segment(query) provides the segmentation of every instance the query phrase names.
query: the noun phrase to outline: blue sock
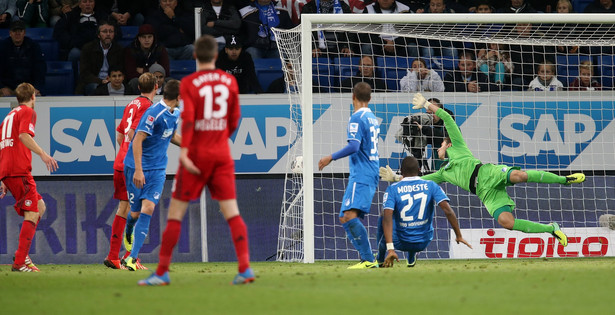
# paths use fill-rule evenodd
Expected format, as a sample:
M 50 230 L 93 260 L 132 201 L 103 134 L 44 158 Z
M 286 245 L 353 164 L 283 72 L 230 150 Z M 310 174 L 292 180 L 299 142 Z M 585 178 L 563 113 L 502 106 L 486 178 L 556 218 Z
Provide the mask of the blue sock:
M 151 217 L 151 215 L 146 214 L 142 212 L 134 227 L 134 238 L 133 245 L 130 257 L 137 258 L 140 250 L 148 233 Z
M 367 231 L 365 227 L 362 223 L 359 218 L 354 218 L 346 223 L 356 244 L 356 249 L 358 250 L 362 260 L 373 262 L 374 261 L 374 257 L 372 253 L 371 246 L 369 242 Z
M 125 231 L 125 233 L 129 238 L 131 234 L 132 236 L 134 226 L 138 219 L 133 218 L 130 212 L 129 212 L 127 217 Z
M 355 239 L 351 231 L 349 226 L 350 226 L 349 222 L 345 222 L 347 223 L 342 224 L 346 232 L 348 238 L 351 242 L 354 248 L 356 249 L 360 248 L 357 246 L 359 246 L 355 240 Z
M 386 241 L 384 237 L 383 228 L 382 222 L 383 218 L 381 215 L 378 220 L 377 238 L 378 246 L 378 252 L 377 261 L 379 262 L 383 262 L 386 257 Z

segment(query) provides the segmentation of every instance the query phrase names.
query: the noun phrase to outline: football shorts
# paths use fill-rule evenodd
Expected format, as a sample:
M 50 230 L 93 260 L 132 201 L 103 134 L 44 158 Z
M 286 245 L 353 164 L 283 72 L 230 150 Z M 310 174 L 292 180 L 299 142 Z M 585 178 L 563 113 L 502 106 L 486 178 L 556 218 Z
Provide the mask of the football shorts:
M 124 173 L 123 171 L 114 170 L 113 180 L 114 182 L 114 193 L 113 197 L 116 199 L 123 201 L 127 201 L 128 199 L 126 184 Z
M 2 180 L 16 201 L 14 207 L 19 216 L 24 216 L 24 211 L 38 212 L 38 200 L 42 200 L 42 196 L 37 191 L 35 182 L 31 174 L 26 176 L 6 177 Z
M 204 187 L 207 186 L 213 200 L 225 200 L 236 199 L 235 176 L 234 163 L 232 159 L 225 157 L 218 160 L 210 157 L 192 160 L 202 173 L 197 175 L 189 173 L 180 163 L 178 170 L 173 183 L 173 198 L 184 201 L 191 201 L 199 198 Z
M 160 170 L 144 170 L 145 184 L 141 189 L 136 187 L 133 181 L 133 178 L 135 170 L 129 167 L 125 167 L 124 172 L 126 179 L 126 183 L 128 196 L 128 200 L 130 203 L 131 212 L 141 212 L 142 200 L 146 199 L 157 205 L 162 195 L 164 185 L 166 178 L 166 172 L 164 169 Z
M 341 209 L 340 213 L 340 217 L 343 217 L 345 211 L 353 209 L 360 210 L 359 217 L 363 218 L 365 214 L 369 214 L 374 194 L 376 190 L 376 183 L 371 185 L 360 183 L 350 180 L 347 187 L 343 197 Z

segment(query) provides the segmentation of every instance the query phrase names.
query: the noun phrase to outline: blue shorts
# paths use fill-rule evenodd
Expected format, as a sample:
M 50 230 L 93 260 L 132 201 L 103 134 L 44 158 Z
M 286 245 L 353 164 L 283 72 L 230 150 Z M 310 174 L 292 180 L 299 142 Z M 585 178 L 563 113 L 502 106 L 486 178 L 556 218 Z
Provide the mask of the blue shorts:
M 372 203 L 373 197 L 375 193 L 376 189 L 376 183 L 371 185 L 360 183 L 350 180 L 346 189 L 345 193 L 343 197 L 342 204 L 339 217 L 343 217 L 345 211 L 353 209 L 359 210 L 359 217 L 363 218 L 365 214 L 369 214 Z
M 160 170 L 148 170 L 144 171 L 145 180 L 145 184 L 141 190 L 134 185 L 133 178 L 135 169 L 128 167 L 123 168 L 126 181 L 126 185 L 130 207 L 132 212 L 141 212 L 142 199 L 147 199 L 157 205 L 162 195 L 164 185 L 166 178 L 166 172 L 164 169 Z

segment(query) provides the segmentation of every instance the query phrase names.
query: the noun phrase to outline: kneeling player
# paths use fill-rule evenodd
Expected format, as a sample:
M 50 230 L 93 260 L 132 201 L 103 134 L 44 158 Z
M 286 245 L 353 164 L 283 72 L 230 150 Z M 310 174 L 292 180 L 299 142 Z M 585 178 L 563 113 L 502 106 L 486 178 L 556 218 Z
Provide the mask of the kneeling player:
M 385 267 L 391 267 L 398 258 L 395 249 L 408 252 L 408 267 L 413 267 L 416 263 L 416 254 L 426 248 L 433 238 L 433 228 L 432 224 L 436 202 L 443 209 L 449 222 L 455 232 L 457 244 L 462 243 L 472 248 L 470 244 L 462 237 L 457 219 L 448 202 L 449 198 L 435 182 L 421 179 L 419 175 L 419 165 L 417 159 L 413 157 L 407 157 L 402 161 L 401 172 L 403 177 L 400 181 L 389 186 L 384 197 L 384 210 L 383 215 L 379 220 L 378 236 L 379 244 L 379 250 L 377 260 Z M 388 249 L 388 255 L 384 257 Z

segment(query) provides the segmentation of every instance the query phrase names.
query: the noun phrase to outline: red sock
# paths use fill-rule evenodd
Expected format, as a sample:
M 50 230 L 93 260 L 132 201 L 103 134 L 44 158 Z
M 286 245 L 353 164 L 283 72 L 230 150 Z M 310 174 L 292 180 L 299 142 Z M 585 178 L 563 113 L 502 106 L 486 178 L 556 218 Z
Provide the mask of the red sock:
M 231 234 L 235 249 L 238 261 L 238 269 L 240 273 L 243 273 L 246 269 L 250 267 L 250 263 L 248 241 L 247 228 L 241 216 L 237 214 L 237 216 L 231 218 L 227 221 L 231 230 Z
M 171 262 L 173 250 L 179 239 L 181 230 L 181 221 L 175 220 L 168 220 L 167 225 L 163 234 L 162 239 L 161 247 L 159 255 L 159 263 L 156 272 L 157 275 L 161 276 L 168 271 Z
M 112 234 L 110 240 L 110 249 L 107 258 L 109 260 L 115 260 L 119 259 L 119 254 L 121 247 L 123 239 L 123 234 L 126 224 L 126 218 L 116 215 L 114 218 L 112 226 Z
M 19 238 L 19 242 L 17 250 L 15 253 L 15 258 L 14 265 L 22 265 L 25 263 L 25 259 L 29 252 L 31 244 L 35 234 L 36 230 L 36 225 L 33 221 L 24 220 L 20 233 Z

